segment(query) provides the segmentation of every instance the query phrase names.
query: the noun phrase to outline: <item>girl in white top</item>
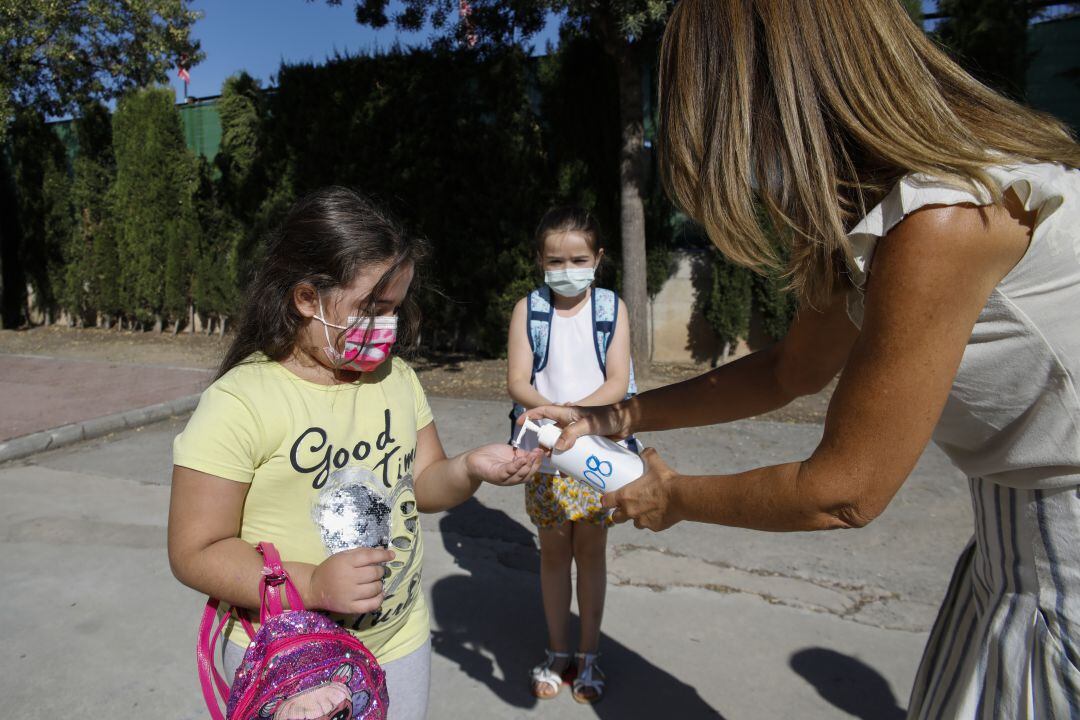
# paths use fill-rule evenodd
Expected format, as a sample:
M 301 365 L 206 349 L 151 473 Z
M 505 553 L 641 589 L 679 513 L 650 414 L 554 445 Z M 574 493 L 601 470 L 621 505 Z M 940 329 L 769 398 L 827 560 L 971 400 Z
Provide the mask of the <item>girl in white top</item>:
M 703 226 L 726 257 L 752 267 L 775 263 L 776 253 L 760 229 L 755 210 L 765 206 L 788 249 L 788 275 L 805 302 L 783 341 L 698 378 L 604 408 L 548 407 L 529 413 L 569 424 L 559 448 L 583 434 L 615 434 L 730 421 L 779 407 L 800 395 L 818 391 L 840 372 L 818 448 L 805 460 L 727 475 L 691 476 L 677 473 L 648 450 L 646 476 L 604 497 L 616 517 L 657 531 L 688 519 L 777 532 L 862 527 L 884 511 L 932 439 L 968 477 L 975 520 L 973 538 L 961 555 L 914 682 L 909 718 L 1080 718 L 1080 170 L 1080 146 L 1060 122 L 998 95 L 969 76 L 924 35 L 895 0 L 847 0 L 824 5 L 806 0 L 681 0 L 669 23 L 660 55 L 660 162 L 671 196 Z
M 599 227 L 592 215 L 579 207 L 564 207 L 551 209 L 541 221 L 536 233 L 537 259 L 545 275 L 546 286 L 519 301 L 513 311 L 508 337 L 508 391 L 515 402 L 526 409 L 553 403 L 603 405 L 626 397 L 631 378 L 629 323 L 616 321 L 627 316 L 622 302 L 609 291 L 593 289 L 594 274 L 603 257 Z M 609 514 L 602 509 L 598 493 L 546 465 L 526 485 L 526 505 L 530 517 L 539 530 L 541 556 L 541 586 L 550 642 L 544 662 L 532 670 L 532 691 L 537 698 L 546 699 L 557 695 L 570 668 L 569 622 L 571 594 L 571 563 L 576 564 L 580 635 L 572 694 L 581 703 L 597 702 L 604 692 L 604 676 L 596 662 L 606 586 L 606 542 Z M 613 316 L 606 356 L 598 350 L 596 318 L 603 315 L 593 303 L 613 303 Z M 547 353 L 538 369 L 534 364 L 534 342 L 544 343 Z M 541 324 L 535 340 L 530 322 Z

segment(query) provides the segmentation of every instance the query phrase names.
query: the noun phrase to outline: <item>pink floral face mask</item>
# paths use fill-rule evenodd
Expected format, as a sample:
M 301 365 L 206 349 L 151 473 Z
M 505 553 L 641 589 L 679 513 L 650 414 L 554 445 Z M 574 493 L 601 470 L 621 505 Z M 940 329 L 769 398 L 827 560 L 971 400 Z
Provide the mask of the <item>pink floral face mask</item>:
M 396 341 L 398 320 L 396 315 L 372 317 L 348 317 L 347 325 L 343 326 L 328 322 L 325 318 L 320 297 L 320 313 L 314 317 L 323 324 L 327 345 L 323 350 L 334 366 L 340 369 L 369 372 L 378 368 L 390 354 L 392 348 Z M 339 353 L 329 334 L 329 328 L 345 330 L 344 351 Z

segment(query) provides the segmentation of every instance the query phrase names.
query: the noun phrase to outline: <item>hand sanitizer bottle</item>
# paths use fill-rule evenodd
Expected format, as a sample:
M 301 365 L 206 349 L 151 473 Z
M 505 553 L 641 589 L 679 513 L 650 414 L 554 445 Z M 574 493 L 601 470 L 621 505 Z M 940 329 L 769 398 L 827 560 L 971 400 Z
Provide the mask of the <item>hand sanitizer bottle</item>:
M 578 438 L 573 447 L 566 451 L 552 450 L 562 431 L 556 424 L 538 424 L 527 418 L 514 441 L 514 446 L 520 446 L 527 432 L 535 433 L 539 445 L 552 451 L 550 456 L 551 462 L 559 471 L 589 486 L 601 494 L 619 489 L 645 474 L 645 463 L 637 454 L 605 437 L 597 436 L 585 436 Z

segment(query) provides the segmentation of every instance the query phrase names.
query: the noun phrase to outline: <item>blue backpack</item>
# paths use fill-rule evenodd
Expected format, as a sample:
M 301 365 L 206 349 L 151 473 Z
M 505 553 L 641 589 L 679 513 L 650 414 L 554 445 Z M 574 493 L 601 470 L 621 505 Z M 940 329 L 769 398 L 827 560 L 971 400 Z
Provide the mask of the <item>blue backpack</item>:
M 547 363 L 551 326 L 554 309 L 551 299 L 551 290 L 546 284 L 528 293 L 528 303 L 527 328 L 533 356 L 531 383 L 535 385 L 536 374 L 544 369 Z M 607 353 L 614 335 L 619 306 L 617 293 L 607 289 L 593 288 L 592 293 L 592 310 L 593 338 L 597 361 L 606 380 Z M 512 438 L 516 432 L 516 421 L 525 411 L 524 407 L 516 403 L 510 413 Z M 633 397 L 637 392 L 633 365 L 631 361 L 627 398 Z M 638 452 L 637 441 L 631 436 L 626 441 L 628 448 Z

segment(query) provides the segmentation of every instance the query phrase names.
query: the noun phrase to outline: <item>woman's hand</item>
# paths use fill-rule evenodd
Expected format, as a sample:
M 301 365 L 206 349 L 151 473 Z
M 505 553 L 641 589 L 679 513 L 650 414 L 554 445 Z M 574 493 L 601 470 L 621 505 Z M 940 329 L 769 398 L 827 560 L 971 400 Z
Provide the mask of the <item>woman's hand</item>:
M 621 409 L 619 404 L 591 407 L 571 405 L 546 405 L 529 410 L 517 421 L 519 426 L 527 419 L 552 419 L 562 428 L 562 434 L 554 449 L 565 450 L 573 446 L 578 437 L 589 435 L 601 435 L 620 441 L 632 434 L 628 413 Z
M 522 483 L 538 471 L 544 454 L 540 449 L 526 452 L 505 444 L 490 444 L 476 449 L 466 454 L 465 461 L 468 474 L 473 479 L 501 486 L 510 486 Z
M 372 612 L 380 607 L 383 601 L 383 580 L 385 572 L 383 564 L 394 559 L 395 555 L 392 551 L 378 548 L 358 548 L 337 553 L 326 559 L 313 570 L 310 580 L 309 589 L 310 598 L 304 598 L 312 607 L 343 614 L 356 615 Z
M 634 521 L 635 527 L 648 529 L 659 532 L 668 528 L 683 519 L 675 501 L 674 492 L 678 476 L 660 457 L 654 449 L 648 448 L 640 454 L 646 464 L 646 472 L 642 477 L 619 489 L 604 495 L 602 501 L 603 507 L 616 509 L 613 518 L 616 522 Z

